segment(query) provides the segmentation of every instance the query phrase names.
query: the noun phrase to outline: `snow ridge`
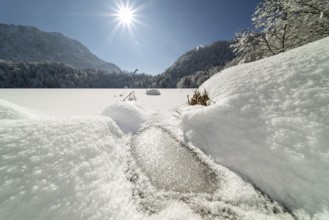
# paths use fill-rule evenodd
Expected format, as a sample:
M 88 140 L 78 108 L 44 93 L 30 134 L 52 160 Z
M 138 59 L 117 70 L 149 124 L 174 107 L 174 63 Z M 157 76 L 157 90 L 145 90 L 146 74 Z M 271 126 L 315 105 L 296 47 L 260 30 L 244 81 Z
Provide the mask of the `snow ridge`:
M 251 63 L 239 65 L 222 71 L 203 84 L 200 88 L 200 92 L 206 91 L 215 104 L 209 107 L 186 112 L 183 116 L 183 127 L 186 139 L 229 168 L 239 173 L 245 178 L 250 180 L 273 198 L 285 204 L 295 210 L 302 209 L 316 216 L 325 217 L 329 206 L 329 193 L 328 189 L 329 181 L 329 151 L 328 147 L 329 139 L 329 38 L 324 39 L 278 55 Z

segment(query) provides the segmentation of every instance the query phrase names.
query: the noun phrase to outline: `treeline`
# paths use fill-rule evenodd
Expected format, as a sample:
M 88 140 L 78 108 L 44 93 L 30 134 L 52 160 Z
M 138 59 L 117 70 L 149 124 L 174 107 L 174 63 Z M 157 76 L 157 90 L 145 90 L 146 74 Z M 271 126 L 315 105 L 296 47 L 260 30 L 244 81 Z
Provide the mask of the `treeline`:
M 147 88 L 152 87 L 153 77 L 149 75 L 145 74 L 121 73 L 112 73 L 105 71 L 90 69 L 79 69 L 60 63 L 40 63 L 18 62 L 14 62 L 0 61 L 0 88 L 121 88 L 125 87 L 138 88 Z

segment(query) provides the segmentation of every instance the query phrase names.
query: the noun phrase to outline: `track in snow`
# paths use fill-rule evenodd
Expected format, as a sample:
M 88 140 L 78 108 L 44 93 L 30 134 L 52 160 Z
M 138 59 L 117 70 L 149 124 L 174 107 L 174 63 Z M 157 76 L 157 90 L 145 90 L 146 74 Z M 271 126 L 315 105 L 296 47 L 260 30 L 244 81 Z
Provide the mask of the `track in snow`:
M 171 204 L 177 202 L 186 204 L 195 213 L 199 215 L 204 219 L 212 219 L 216 218 L 223 219 L 243 219 L 247 216 L 261 217 L 270 216 L 279 219 L 295 219 L 284 208 L 260 192 L 254 189 L 251 184 L 247 183 L 235 174 L 223 166 L 214 163 L 198 150 L 180 141 L 172 134 L 162 127 L 158 126 L 150 126 L 139 131 L 132 137 L 128 163 L 127 177 L 133 184 L 132 192 L 139 210 L 150 215 L 159 213 Z
M 160 189 L 170 190 L 185 193 L 193 192 L 194 193 L 213 193 L 218 185 L 219 181 L 214 171 L 202 161 L 200 159 L 188 146 L 174 138 L 171 134 L 162 128 L 156 126 L 143 130 L 134 136 L 132 143 L 132 154 L 137 163 L 150 179 L 154 186 Z

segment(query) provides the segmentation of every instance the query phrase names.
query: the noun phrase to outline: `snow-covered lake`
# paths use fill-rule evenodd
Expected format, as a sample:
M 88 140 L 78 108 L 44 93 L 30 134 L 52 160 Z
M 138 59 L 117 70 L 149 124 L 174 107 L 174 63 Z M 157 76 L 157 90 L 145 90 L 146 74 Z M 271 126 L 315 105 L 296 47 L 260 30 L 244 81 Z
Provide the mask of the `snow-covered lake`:
M 160 112 L 177 107 L 177 105 L 182 104 L 187 102 L 187 95 L 193 95 L 193 89 L 160 89 L 161 95 L 159 96 L 152 96 L 146 95 L 146 89 L 0 89 L 0 98 L 25 107 L 41 115 L 58 117 L 90 115 L 99 115 L 105 108 L 109 104 L 123 100 L 130 92 L 135 91 L 137 100 L 136 104 L 145 109 L 156 112 Z

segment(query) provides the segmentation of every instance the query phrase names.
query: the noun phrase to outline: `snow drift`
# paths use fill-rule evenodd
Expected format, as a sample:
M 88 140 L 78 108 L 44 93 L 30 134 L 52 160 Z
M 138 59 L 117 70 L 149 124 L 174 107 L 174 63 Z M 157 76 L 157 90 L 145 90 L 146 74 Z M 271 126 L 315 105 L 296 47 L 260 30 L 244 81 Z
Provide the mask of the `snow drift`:
M 8 119 L 6 120 L 13 119 L 23 119 L 34 118 L 33 114 L 31 114 L 29 110 L 24 108 L 24 107 L 19 106 L 4 100 L 0 99 L 0 120 L 3 119 Z
M 127 102 L 119 102 L 110 105 L 107 107 L 105 109 L 102 113 L 102 115 L 111 117 L 117 124 L 124 133 L 134 133 L 138 131 L 146 120 L 146 116 L 144 112 L 133 103 Z
M 205 90 L 215 103 L 209 107 L 186 111 L 183 115 L 183 127 L 186 139 L 220 162 L 249 180 L 272 197 L 294 210 L 302 209 L 311 214 L 318 213 L 318 217 L 327 216 L 329 207 L 329 98 L 329 37 L 282 54 L 251 63 L 244 64 L 227 69 L 219 73 L 203 84 L 199 89 L 201 93 Z
M 118 219 L 127 218 L 127 213 L 134 213 L 130 203 L 129 185 L 123 172 L 123 160 L 124 150 L 120 147 L 124 144 L 119 138 L 122 134 L 111 118 L 103 117 L 80 118 L 60 120 L 0 120 L 0 219 L 110 219 Z

